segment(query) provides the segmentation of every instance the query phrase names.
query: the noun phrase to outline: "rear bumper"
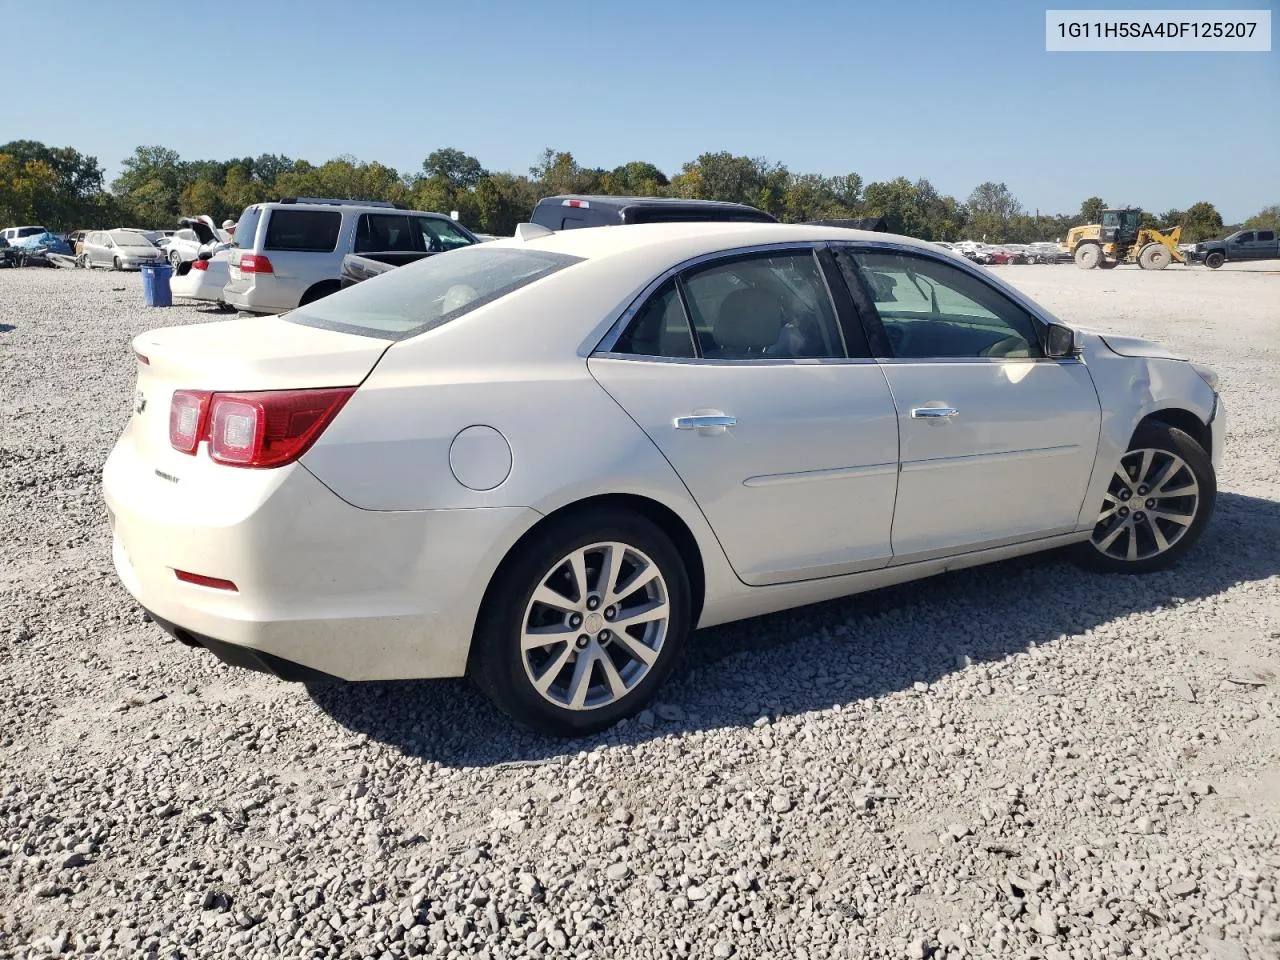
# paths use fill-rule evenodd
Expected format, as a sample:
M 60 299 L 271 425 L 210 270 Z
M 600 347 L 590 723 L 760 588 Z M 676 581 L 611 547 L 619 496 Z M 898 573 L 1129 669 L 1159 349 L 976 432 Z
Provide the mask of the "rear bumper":
M 285 676 L 371 680 L 460 676 L 465 673 L 475 618 L 492 573 L 508 548 L 538 517 L 534 510 L 515 508 L 391 512 L 362 510 L 342 501 L 300 464 L 271 470 L 237 470 L 208 463 L 200 469 L 221 472 L 215 483 L 195 470 L 174 483 L 140 461 L 127 431 L 104 466 L 103 488 L 113 533 L 113 560 L 119 578 L 135 599 L 171 632 L 230 661 Z M 233 582 L 235 591 L 178 581 L 177 569 Z
M 337 677 L 281 658 L 266 652 L 222 642 L 213 638 L 195 634 L 171 622 L 167 621 L 148 610 L 147 614 L 163 630 L 187 646 L 206 649 L 228 665 L 271 674 L 281 680 L 292 682 L 313 683 L 339 681 Z
M 304 290 L 298 289 L 296 284 L 272 275 L 253 275 L 253 280 L 245 280 L 243 274 L 240 280 L 229 279 L 224 288 L 222 298 L 227 304 L 245 312 L 260 313 L 280 313 L 297 308 Z

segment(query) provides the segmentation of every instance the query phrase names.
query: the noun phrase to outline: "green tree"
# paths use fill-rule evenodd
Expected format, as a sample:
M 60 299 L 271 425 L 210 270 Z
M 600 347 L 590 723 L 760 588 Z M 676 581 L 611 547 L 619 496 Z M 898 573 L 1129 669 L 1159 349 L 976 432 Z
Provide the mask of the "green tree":
M 84 155 L 71 147 L 49 147 L 37 141 L 18 140 L 0 146 L 0 154 L 9 155 L 23 168 L 29 162 L 36 162 L 53 172 L 56 182 L 51 189 L 41 189 L 36 197 L 32 217 L 35 223 L 42 224 L 54 230 L 71 229 L 84 225 L 86 220 L 94 211 L 94 200 L 103 190 L 103 171 L 96 158 Z
M 1093 196 L 1084 201 L 1081 206 L 1080 213 L 1080 223 L 1085 224 L 1097 224 L 1101 222 L 1102 212 L 1106 207 L 1106 203 L 1101 197 Z
M 532 191 L 530 182 L 525 178 L 503 173 L 483 177 L 477 184 L 475 194 L 480 228 L 485 232 L 501 236 L 510 236 L 518 223 L 529 220 L 535 200 L 531 200 Z
M 1021 206 L 1006 184 L 987 181 L 977 186 L 971 194 L 967 202 L 969 221 L 967 235 L 975 239 L 981 239 L 987 242 L 999 242 L 1006 239 L 1011 219 L 1022 212 Z
M 455 190 L 472 190 L 483 176 L 487 176 L 487 172 L 476 158 L 467 154 L 460 150 L 451 147 L 434 150 L 423 162 L 422 169 L 427 178 L 438 178 L 444 180 Z
M 1266 207 L 1245 221 L 1244 227 L 1255 229 L 1280 229 L 1280 204 L 1275 204 Z
M 1182 242 L 1193 243 L 1208 239 L 1221 237 L 1223 229 L 1223 219 L 1212 203 L 1201 201 L 1190 206 L 1184 214 L 1183 223 Z
M 40 224 L 41 219 L 39 215 L 42 209 L 49 209 L 57 197 L 59 182 L 58 174 L 50 165 L 40 160 L 21 160 L 7 153 L 0 153 L 0 220 L 8 224 Z M 53 224 L 45 223 L 47 227 L 53 228 Z

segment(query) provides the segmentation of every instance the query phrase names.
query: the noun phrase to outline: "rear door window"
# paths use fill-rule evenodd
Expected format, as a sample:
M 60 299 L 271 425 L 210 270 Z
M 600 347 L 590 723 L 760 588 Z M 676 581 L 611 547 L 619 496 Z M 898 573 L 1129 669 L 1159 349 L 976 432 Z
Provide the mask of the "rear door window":
M 1275 234 L 1274 231 L 1259 231 L 1257 234 L 1257 238 L 1258 242 L 1274 242 L 1275 238 Z
M 336 247 L 343 215 L 336 211 L 274 209 L 268 219 L 263 247 L 267 250 L 309 252 L 332 252 Z
M 416 245 L 409 216 L 404 215 L 364 214 L 358 219 L 354 248 L 355 253 L 373 252 L 410 251 L 422 249 Z

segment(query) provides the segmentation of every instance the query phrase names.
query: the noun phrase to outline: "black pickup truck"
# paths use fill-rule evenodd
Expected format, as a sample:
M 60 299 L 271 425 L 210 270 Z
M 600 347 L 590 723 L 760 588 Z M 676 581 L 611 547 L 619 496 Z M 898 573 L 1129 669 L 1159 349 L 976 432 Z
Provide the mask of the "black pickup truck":
M 1190 254 L 1192 261 L 1201 261 L 1212 269 L 1217 269 L 1228 261 L 1236 262 L 1243 261 L 1280 258 L 1280 242 L 1275 229 L 1240 230 L 1222 240 L 1211 240 L 1195 244 Z

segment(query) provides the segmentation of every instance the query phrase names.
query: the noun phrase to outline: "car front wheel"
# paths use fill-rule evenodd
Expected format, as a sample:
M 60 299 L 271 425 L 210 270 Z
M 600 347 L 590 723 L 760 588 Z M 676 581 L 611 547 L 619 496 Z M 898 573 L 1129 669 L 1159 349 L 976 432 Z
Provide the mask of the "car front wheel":
M 495 704 L 515 719 L 543 734 L 577 736 L 597 732 L 640 710 L 651 699 L 675 661 L 692 624 L 689 577 L 678 550 L 660 528 L 641 516 L 613 509 L 589 511 L 554 521 L 524 544 L 498 574 L 476 627 L 470 670 L 473 679 Z
M 1145 573 L 1171 566 L 1193 547 L 1210 519 L 1216 495 L 1216 475 L 1209 455 L 1190 435 L 1176 428 L 1158 424 L 1140 427 L 1112 475 L 1090 540 L 1077 546 L 1074 557 L 1085 566 L 1107 572 Z

